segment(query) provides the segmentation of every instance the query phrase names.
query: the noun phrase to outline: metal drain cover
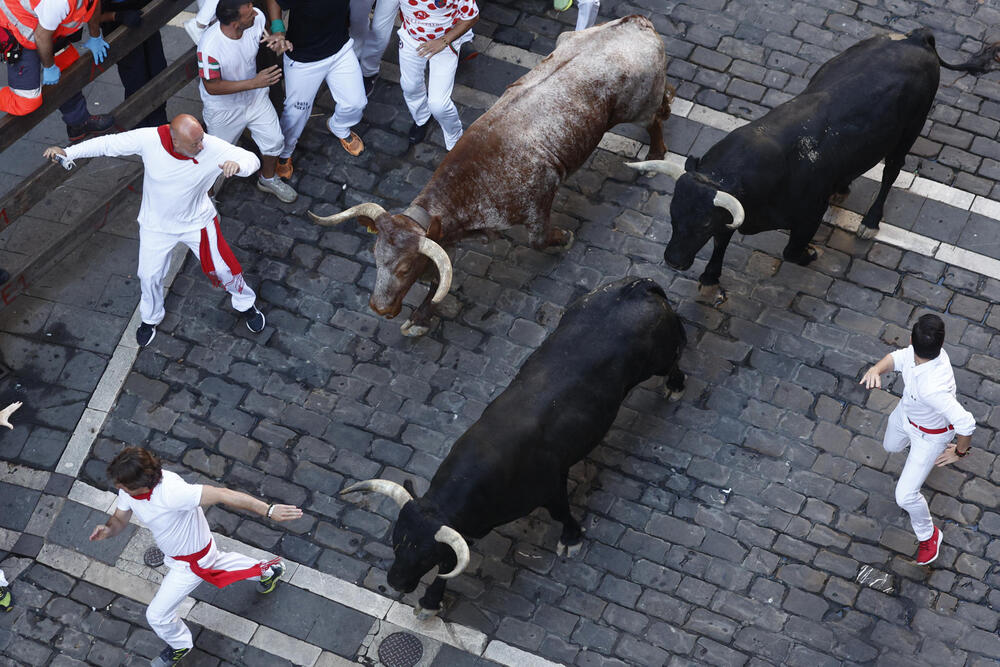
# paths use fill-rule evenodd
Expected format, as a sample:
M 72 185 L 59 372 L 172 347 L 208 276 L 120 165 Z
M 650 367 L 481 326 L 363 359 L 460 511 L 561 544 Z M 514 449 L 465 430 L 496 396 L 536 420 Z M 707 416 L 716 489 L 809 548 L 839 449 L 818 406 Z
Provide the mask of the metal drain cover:
M 163 565 L 164 561 L 164 556 L 161 550 L 154 546 L 146 550 L 143 557 L 146 566 L 153 568 Z
M 387 667 L 412 667 L 420 661 L 423 655 L 423 645 L 417 637 L 411 634 L 402 632 L 396 632 L 385 637 L 379 646 L 378 655 L 380 662 Z

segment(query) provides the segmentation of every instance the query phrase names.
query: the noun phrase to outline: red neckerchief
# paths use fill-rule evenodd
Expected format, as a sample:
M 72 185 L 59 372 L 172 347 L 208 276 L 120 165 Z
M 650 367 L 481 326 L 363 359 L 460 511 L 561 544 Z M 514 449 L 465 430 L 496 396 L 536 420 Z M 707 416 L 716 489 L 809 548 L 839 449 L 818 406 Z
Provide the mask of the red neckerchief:
M 140 500 L 150 500 L 153 489 L 151 489 L 145 493 L 139 494 L 129 494 L 133 499 Z
M 164 149 L 173 157 L 180 160 L 191 160 L 194 164 L 198 164 L 198 160 L 194 158 L 182 155 L 176 152 L 173 147 L 172 139 L 170 133 L 169 125 L 162 125 L 157 127 L 157 131 Z

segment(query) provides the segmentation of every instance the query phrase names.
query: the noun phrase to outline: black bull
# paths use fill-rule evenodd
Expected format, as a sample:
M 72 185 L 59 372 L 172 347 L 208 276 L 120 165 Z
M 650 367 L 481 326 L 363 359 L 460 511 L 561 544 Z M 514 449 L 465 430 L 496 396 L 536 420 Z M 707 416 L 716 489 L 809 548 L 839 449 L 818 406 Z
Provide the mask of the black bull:
M 570 513 L 567 485 L 568 470 L 603 440 L 628 392 L 637 384 L 655 375 L 666 375 L 666 386 L 672 393 L 684 390 L 684 376 L 677 364 L 686 340 L 684 329 L 659 286 L 650 279 L 630 279 L 595 290 L 571 305 L 555 330 L 527 360 L 506 389 L 486 407 L 481 417 L 457 440 L 432 479 L 426 493 L 417 499 L 411 484 L 401 485 L 382 479 L 359 482 L 340 492 L 375 491 L 391 496 L 401 508 L 393 533 L 395 559 L 387 576 L 390 586 L 408 593 L 416 588 L 422 576 L 438 565 L 438 575 L 419 602 L 425 617 L 439 610 L 447 579 L 458 575 L 469 561 L 465 538 L 480 539 L 496 527 L 529 514 L 539 506 L 564 525 L 557 552 L 572 555 L 581 545 L 582 530 Z
M 731 132 L 699 159 L 689 158 L 684 169 L 663 160 L 633 164 L 636 169 L 664 172 L 678 179 L 670 207 L 672 234 L 663 257 L 674 269 L 687 270 L 709 238 L 714 238 L 714 251 L 699 280 L 704 287 L 719 284 L 725 250 L 736 228 L 745 235 L 783 228 L 791 231 L 782 257 L 805 265 L 818 255 L 809 245 L 820 224 L 832 195 L 846 192 L 851 182 L 883 160 L 885 165 L 880 189 L 857 232 L 863 239 L 875 236 L 887 194 L 904 164 L 904 158 L 919 135 L 937 92 L 941 67 L 979 73 L 996 68 L 997 44 L 990 46 L 963 65 L 953 66 L 939 60 L 931 31 L 919 28 L 908 35 L 881 35 L 860 42 L 821 66 L 802 93 L 754 121 Z

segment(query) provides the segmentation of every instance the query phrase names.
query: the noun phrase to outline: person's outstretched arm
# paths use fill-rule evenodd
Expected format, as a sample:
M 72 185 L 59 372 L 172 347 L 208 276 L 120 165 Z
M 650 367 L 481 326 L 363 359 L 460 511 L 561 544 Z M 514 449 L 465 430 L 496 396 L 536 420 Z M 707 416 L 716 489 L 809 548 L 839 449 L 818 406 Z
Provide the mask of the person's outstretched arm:
M 220 503 L 232 508 L 239 509 L 265 517 L 278 522 L 297 519 L 303 515 L 301 509 L 292 505 L 278 504 L 269 504 L 245 493 L 221 487 L 203 485 L 201 497 L 201 507 L 207 507 Z

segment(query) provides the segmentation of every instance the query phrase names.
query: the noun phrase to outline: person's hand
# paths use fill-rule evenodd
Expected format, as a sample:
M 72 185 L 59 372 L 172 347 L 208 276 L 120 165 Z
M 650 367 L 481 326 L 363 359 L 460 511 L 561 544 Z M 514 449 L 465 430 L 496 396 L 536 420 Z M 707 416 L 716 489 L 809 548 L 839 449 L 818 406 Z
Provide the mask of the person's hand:
M 109 527 L 105 524 L 100 524 L 94 528 L 89 538 L 90 541 L 98 541 L 112 537 Z
M 136 9 L 125 9 L 114 12 L 114 20 L 120 24 L 132 28 L 136 28 L 140 26 L 142 22 L 142 10 Z
M 958 455 L 956 451 L 957 443 L 951 442 L 940 456 L 936 459 L 935 464 L 938 467 L 946 466 L 963 458 Z
M 292 520 L 300 518 L 303 514 L 302 510 L 295 506 L 279 504 L 275 504 L 270 516 L 271 520 L 280 522 Z
M 56 155 L 66 157 L 66 151 L 60 147 L 56 146 L 51 146 L 44 151 L 43 156 L 44 158 L 52 161 L 56 161 L 55 159 Z
M 94 58 L 95 64 L 100 64 L 105 58 L 110 46 L 107 41 L 104 40 L 102 35 L 95 36 L 90 36 L 86 41 L 82 42 L 82 45 L 90 50 Z
M 54 64 L 51 66 L 43 68 L 42 73 L 42 85 L 53 85 L 59 82 L 61 74 L 59 67 Z
M 447 48 L 449 44 L 442 37 L 422 43 L 420 45 L 417 49 L 418 55 L 428 59 Z
M 280 55 L 293 50 L 293 46 L 291 42 L 286 39 L 285 33 L 262 34 L 261 38 L 261 43 L 272 50 L 275 54 Z
M 0 426 L 4 426 L 9 429 L 13 429 L 13 425 L 9 421 L 10 417 L 22 406 L 22 402 L 15 402 L 10 404 L 1 410 L 0 411 Z
M 876 369 L 876 365 L 868 369 L 862 378 L 859 384 L 865 385 L 866 389 L 880 388 L 882 387 L 881 376 Z
M 231 160 L 229 160 L 219 165 L 219 168 L 222 169 L 223 175 L 228 178 L 233 176 L 239 173 L 240 169 L 240 165 L 236 162 Z
M 276 83 L 281 79 L 282 71 L 278 65 L 273 65 L 261 71 L 254 77 L 254 88 L 266 88 Z

